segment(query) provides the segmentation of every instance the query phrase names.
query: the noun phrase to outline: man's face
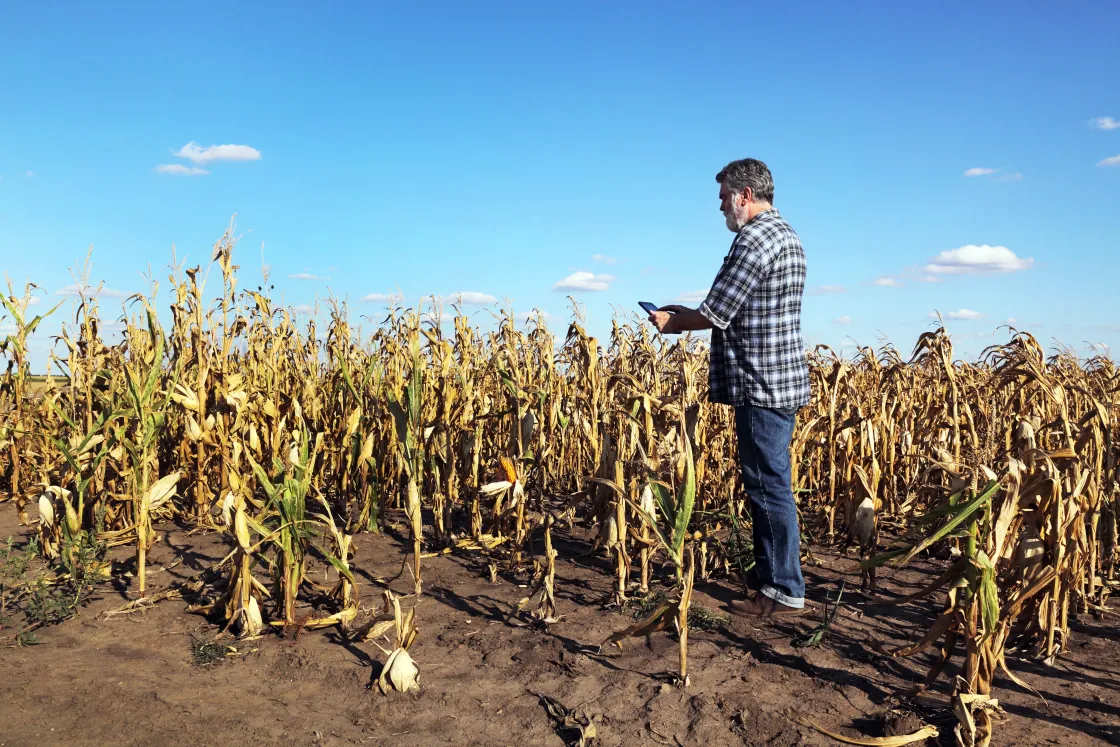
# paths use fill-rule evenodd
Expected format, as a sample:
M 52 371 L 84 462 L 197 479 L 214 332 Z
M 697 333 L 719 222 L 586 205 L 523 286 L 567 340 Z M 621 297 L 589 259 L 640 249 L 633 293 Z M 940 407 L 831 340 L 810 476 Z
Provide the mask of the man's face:
M 747 200 L 744 192 L 734 192 L 724 184 L 721 184 L 719 194 L 721 203 L 720 210 L 724 215 L 727 228 L 736 234 L 747 222 L 749 218 Z

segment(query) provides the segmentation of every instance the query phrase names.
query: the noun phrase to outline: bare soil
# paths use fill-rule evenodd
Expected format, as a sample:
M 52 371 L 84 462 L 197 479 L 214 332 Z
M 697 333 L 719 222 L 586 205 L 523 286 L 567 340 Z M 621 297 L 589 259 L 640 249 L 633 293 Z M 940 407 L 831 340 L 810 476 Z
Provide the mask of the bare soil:
M 0 650 L 0 747 L 55 745 L 570 745 L 574 732 L 558 730 L 538 695 L 545 694 L 594 719 L 598 745 L 829 745 L 837 742 L 802 724 L 804 717 L 852 737 L 904 733 L 929 722 L 942 727 L 941 744 L 953 744 L 951 713 L 944 709 L 952 666 L 932 693 L 915 701 L 898 697 L 923 677 L 929 658 L 895 660 L 876 652 L 871 640 L 889 647 L 918 638 L 934 616 L 936 601 L 896 608 L 866 606 L 857 593 L 857 559 L 814 547 L 814 563 L 805 567 L 816 612 L 799 619 L 763 623 L 736 618 L 724 629 L 690 631 L 690 685 L 684 690 L 669 682 L 678 664 L 675 635 L 659 633 L 598 650 L 609 635 L 632 622 L 631 611 L 603 608 L 613 580 L 577 525 L 573 534 L 557 531 L 557 601 L 562 620 L 542 629 L 511 615 L 528 579 L 505 574 L 493 585 L 484 556 L 457 552 L 424 561 L 425 592 L 416 612 L 420 636 L 410 651 L 421 668 L 421 692 L 386 696 L 366 687 L 386 656 L 371 643 L 351 644 L 333 630 L 269 636 L 250 642 L 229 641 L 238 652 L 206 667 L 193 664 L 192 635 L 213 638 L 218 629 L 173 599 L 131 616 L 103 617 L 136 595 L 122 580 L 105 586 L 77 618 L 39 631 L 40 645 Z M 1009 718 L 997 726 L 995 745 L 1120 744 L 1120 642 L 1115 621 L 1081 618 L 1069 651 L 1054 667 L 1012 658 L 1011 666 L 1042 698 L 1000 678 L 995 693 Z M 220 536 L 168 526 L 150 556 L 152 592 L 189 577 L 228 551 Z M 412 578 L 401 572 L 404 544 L 390 535 L 362 535 L 355 540 L 361 599 L 372 607 L 386 585 L 403 596 L 411 592 Z M 790 639 L 818 624 L 821 601 L 833 597 L 842 578 L 850 590 L 836 623 L 817 648 L 794 648 Z M 880 574 L 883 594 L 906 594 L 921 586 L 935 566 L 921 563 Z M 717 612 L 739 591 L 724 579 L 698 583 L 693 603 Z M 27 538 L 9 510 L 0 511 L 0 537 Z M 127 548 L 117 548 L 114 558 L 127 559 Z

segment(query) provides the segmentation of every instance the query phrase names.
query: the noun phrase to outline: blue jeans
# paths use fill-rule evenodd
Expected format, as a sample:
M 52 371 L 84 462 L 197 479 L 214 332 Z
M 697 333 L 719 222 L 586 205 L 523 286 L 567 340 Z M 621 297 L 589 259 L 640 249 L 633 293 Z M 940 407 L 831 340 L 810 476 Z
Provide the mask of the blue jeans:
M 764 408 L 751 405 L 736 406 L 736 424 L 739 457 L 745 489 L 750 499 L 757 576 L 762 594 L 789 607 L 804 608 L 805 585 L 801 572 L 798 516 L 791 485 L 790 448 L 797 410 Z

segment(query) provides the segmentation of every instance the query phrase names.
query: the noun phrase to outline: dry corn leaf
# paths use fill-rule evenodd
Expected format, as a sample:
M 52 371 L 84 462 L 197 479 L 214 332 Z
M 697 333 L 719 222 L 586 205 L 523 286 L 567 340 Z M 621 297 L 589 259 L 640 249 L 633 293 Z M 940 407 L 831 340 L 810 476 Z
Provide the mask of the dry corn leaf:
M 833 739 L 847 744 L 860 745 L 866 747 L 899 747 L 939 736 L 939 729 L 929 724 L 913 734 L 884 737 L 849 737 L 822 727 L 807 717 L 802 717 L 799 722 Z

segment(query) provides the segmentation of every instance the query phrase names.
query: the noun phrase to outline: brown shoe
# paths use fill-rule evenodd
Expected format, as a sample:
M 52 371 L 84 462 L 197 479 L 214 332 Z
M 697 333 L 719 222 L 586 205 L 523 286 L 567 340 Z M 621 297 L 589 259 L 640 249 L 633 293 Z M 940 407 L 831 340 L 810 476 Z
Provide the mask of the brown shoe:
M 760 592 L 755 592 L 744 599 L 731 601 L 728 606 L 731 612 L 741 615 L 762 618 L 795 616 L 803 614 L 805 608 L 794 608 L 778 602 L 764 595 Z

